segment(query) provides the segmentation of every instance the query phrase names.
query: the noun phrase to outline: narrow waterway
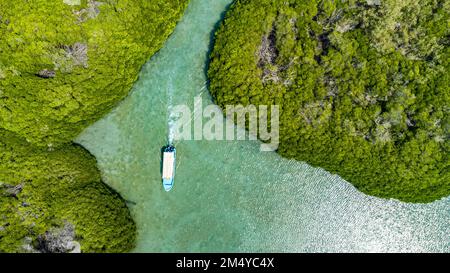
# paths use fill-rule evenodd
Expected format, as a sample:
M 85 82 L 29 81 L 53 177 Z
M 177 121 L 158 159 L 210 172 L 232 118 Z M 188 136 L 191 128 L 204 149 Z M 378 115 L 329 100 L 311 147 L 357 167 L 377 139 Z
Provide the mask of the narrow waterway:
M 110 114 L 86 130 L 77 141 L 96 156 L 105 181 L 130 201 L 130 209 L 138 227 L 138 233 L 136 252 L 194 252 L 269 251 L 273 252 L 376 251 L 425 251 L 450 252 L 450 198 L 424 205 L 410 204 L 367 196 L 359 192 L 350 184 L 337 176 L 303 163 L 284 159 L 273 153 L 259 152 L 259 143 L 255 141 L 183 141 L 177 143 L 178 164 L 174 190 L 167 194 L 162 188 L 160 170 L 160 148 L 168 142 L 168 105 L 187 104 L 193 109 L 194 97 L 201 93 L 205 104 L 212 103 L 208 92 L 204 92 L 206 80 L 205 69 L 213 31 L 232 0 L 192 0 L 183 18 L 163 49 L 145 65 L 131 95 Z

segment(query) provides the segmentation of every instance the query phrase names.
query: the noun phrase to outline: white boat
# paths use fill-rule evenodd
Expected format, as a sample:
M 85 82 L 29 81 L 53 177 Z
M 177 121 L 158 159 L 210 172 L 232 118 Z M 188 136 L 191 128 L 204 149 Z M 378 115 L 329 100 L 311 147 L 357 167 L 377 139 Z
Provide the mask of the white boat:
M 164 148 L 163 147 L 162 172 L 162 179 L 164 190 L 168 192 L 173 189 L 174 184 L 174 180 L 176 164 L 176 150 L 174 146 L 173 145 L 169 145 Z

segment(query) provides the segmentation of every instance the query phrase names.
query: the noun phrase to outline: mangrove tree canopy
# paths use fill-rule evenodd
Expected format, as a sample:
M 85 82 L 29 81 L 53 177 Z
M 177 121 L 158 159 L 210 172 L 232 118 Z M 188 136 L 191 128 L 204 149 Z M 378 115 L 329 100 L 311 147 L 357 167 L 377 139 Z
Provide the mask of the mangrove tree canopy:
M 298 159 L 340 175 L 364 193 L 385 198 L 393 198 L 409 202 L 429 202 L 450 195 L 449 154 L 449 130 L 450 94 L 449 86 L 450 32 L 450 2 L 443 0 L 350 0 L 344 1 L 322 0 L 238 0 L 233 5 L 216 35 L 209 70 L 211 93 L 221 107 L 239 104 L 269 105 L 278 104 L 281 108 L 279 153 L 286 157 Z

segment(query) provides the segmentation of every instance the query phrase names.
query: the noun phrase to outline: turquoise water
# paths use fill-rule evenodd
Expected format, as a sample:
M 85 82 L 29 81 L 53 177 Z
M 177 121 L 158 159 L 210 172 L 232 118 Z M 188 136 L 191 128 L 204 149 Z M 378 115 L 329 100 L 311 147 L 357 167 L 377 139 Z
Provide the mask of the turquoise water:
M 367 196 L 359 192 L 344 180 L 321 169 L 299 162 L 283 159 L 274 153 L 260 152 L 258 141 L 182 141 L 177 143 L 178 164 L 174 191 L 167 193 L 162 189 L 160 170 L 160 148 L 167 143 L 168 131 L 168 109 L 169 99 L 174 104 L 187 104 L 192 107 L 195 95 L 202 94 L 205 104 L 212 103 L 205 86 L 205 68 L 212 31 L 232 0 L 192 0 L 184 17 L 162 50 L 145 65 L 131 95 L 118 106 L 112 113 L 86 130 L 77 141 L 96 156 L 105 181 L 130 201 L 130 208 L 138 228 L 137 246 L 134 252 L 217 252 L 246 251 L 297 252 L 400 251 L 404 252 L 421 251 L 450 252 L 450 198 L 424 205 L 404 203 Z

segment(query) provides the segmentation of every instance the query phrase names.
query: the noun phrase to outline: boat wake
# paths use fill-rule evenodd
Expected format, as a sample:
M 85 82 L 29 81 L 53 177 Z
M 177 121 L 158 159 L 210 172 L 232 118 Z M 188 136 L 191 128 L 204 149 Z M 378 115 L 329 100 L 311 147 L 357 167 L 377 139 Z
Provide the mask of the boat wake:
M 167 111 L 168 133 L 168 145 L 175 145 L 176 123 L 179 118 L 179 114 L 173 109 L 175 108 L 174 101 L 174 95 L 175 91 L 173 85 L 171 77 L 168 82 L 167 91 Z M 197 110 L 199 109 L 194 109 L 192 117 L 190 119 L 187 123 L 191 122 L 196 119 L 202 118 L 202 108 L 199 113 Z M 207 90 L 207 82 L 205 81 L 202 88 L 197 96 L 202 96 Z M 183 124 L 184 127 L 187 124 Z
M 172 79 L 169 79 L 169 81 L 167 91 L 168 103 L 167 101 L 168 107 L 167 106 L 168 124 L 168 144 L 173 146 L 175 134 L 175 125 L 177 118 L 177 117 L 173 110 L 174 106 L 173 104 L 174 90 Z

